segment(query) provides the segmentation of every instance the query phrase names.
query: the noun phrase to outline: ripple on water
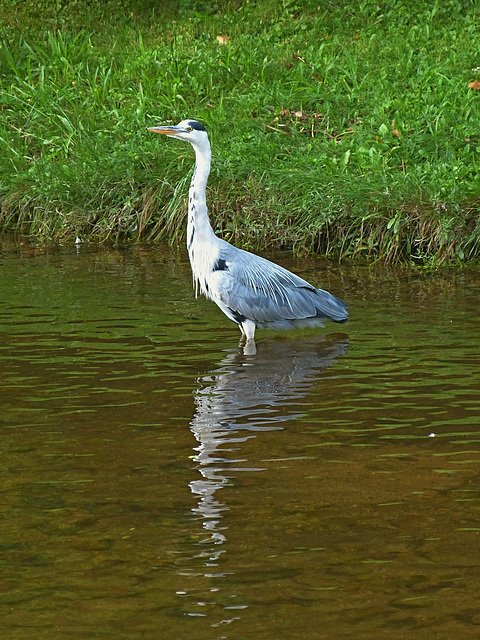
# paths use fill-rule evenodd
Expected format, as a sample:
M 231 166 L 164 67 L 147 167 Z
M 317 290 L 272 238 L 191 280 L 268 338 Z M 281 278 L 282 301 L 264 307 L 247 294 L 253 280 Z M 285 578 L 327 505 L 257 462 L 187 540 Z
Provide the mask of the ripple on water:
M 464 639 L 478 636 L 478 583 L 480 420 L 479 326 L 471 311 L 477 305 L 480 280 L 475 271 L 424 275 L 406 270 L 337 268 L 323 262 L 312 262 L 308 278 L 349 300 L 352 322 L 326 331 L 289 334 L 259 333 L 257 357 L 244 356 L 236 347 L 237 332 L 208 302 L 193 299 L 189 269 L 181 253 L 165 248 L 82 249 L 26 254 L 16 250 L 3 252 L 0 327 L 2 498 L 0 509 L 2 629 L 7 637 L 92 638 L 188 637 L 269 638 L 319 637 Z M 279 258 L 289 269 L 296 266 L 281 254 Z

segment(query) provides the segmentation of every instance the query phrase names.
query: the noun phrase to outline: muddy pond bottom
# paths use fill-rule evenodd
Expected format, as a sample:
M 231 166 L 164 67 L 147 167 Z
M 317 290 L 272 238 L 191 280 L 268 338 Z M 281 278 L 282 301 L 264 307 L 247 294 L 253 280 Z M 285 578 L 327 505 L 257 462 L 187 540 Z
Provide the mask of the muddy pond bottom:
M 4 241 L 0 246 L 0 370 L 2 382 L 0 401 L 1 492 L 0 511 L 0 604 L 2 637 L 14 640 L 112 639 L 278 640 L 304 639 L 470 639 L 480 635 L 480 547 L 480 374 L 479 271 L 422 273 L 409 270 L 333 265 L 323 260 L 295 260 L 285 253 L 269 257 L 350 303 L 350 323 L 296 333 L 257 332 L 257 356 L 245 356 L 238 347 L 239 332 L 212 303 L 194 297 L 186 254 L 164 247 L 31 249 Z

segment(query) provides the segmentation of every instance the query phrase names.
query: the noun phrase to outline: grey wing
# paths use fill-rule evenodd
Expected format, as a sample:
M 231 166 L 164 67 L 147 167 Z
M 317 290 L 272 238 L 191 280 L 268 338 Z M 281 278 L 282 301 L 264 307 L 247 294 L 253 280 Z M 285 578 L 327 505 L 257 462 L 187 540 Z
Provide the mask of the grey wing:
M 225 243 L 221 250 L 218 264 L 222 270 L 222 285 L 219 291 L 219 296 L 223 303 L 235 313 L 259 323 L 264 323 L 311 318 L 329 318 L 337 322 L 342 322 L 348 319 L 347 306 L 343 301 L 324 290 L 317 289 L 298 276 L 279 266 L 265 259 Z

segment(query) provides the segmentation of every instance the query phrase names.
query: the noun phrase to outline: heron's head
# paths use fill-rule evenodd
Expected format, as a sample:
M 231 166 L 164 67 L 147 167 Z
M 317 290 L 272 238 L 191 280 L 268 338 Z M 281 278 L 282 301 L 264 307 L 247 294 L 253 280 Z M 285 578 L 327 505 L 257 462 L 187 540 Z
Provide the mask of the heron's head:
M 208 136 L 204 126 L 195 120 L 184 120 L 174 126 L 161 126 L 149 127 L 149 130 L 155 133 L 163 134 L 190 142 L 193 146 L 203 147 L 208 140 Z

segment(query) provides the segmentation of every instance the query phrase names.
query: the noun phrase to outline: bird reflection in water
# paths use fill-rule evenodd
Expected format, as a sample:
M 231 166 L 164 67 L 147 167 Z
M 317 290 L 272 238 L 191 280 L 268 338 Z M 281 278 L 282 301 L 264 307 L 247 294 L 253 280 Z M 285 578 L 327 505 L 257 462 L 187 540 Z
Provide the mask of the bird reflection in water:
M 199 387 L 196 392 L 196 413 L 190 424 L 193 433 L 198 442 L 196 459 L 199 466 L 200 478 L 189 483 L 192 492 L 199 497 L 198 505 L 193 511 L 201 517 L 204 529 L 208 536 L 202 545 L 203 550 L 199 555 L 207 566 L 215 566 L 223 551 L 221 547 L 226 540 L 222 518 L 222 511 L 229 509 L 217 499 L 216 492 L 229 483 L 233 473 L 240 471 L 255 471 L 252 467 L 239 465 L 248 461 L 239 457 L 227 457 L 231 452 L 240 450 L 240 443 L 255 437 L 258 431 L 282 429 L 282 423 L 302 415 L 302 401 L 321 376 L 323 371 L 335 363 L 345 352 L 348 346 L 348 339 L 346 335 L 321 336 L 317 335 L 295 339 L 273 339 L 262 343 L 255 358 L 246 356 L 240 351 L 231 352 L 220 362 L 218 367 L 199 379 Z

